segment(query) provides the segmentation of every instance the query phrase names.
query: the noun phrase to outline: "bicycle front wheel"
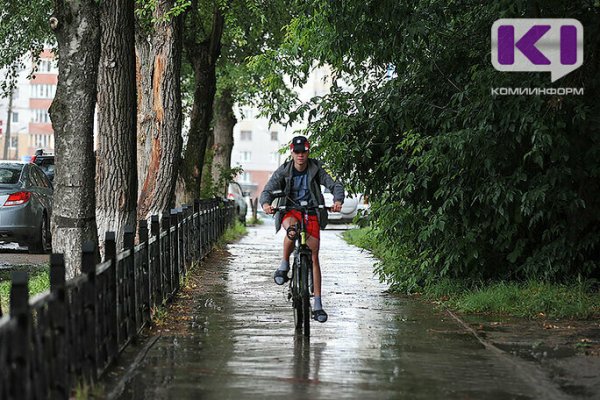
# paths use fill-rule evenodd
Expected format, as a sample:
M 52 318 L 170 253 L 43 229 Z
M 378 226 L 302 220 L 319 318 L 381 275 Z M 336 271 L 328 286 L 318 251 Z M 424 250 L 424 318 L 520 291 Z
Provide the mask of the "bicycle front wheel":
M 309 275 L 312 266 L 311 260 L 308 255 L 301 255 L 300 260 L 300 303 L 302 322 L 304 334 L 306 337 L 310 336 L 310 319 L 311 321 L 310 300 Z

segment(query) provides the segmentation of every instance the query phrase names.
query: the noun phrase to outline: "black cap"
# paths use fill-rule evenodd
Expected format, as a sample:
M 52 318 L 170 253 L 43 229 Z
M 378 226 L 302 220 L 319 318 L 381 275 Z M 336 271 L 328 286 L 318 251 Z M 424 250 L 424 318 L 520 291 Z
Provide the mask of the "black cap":
M 306 137 L 302 136 L 297 136 L 292 139 L 292 141 L 290 145 L 290 149 L 294 152 L 304 152 L 309 151 L 310 146 L 309 142 Z

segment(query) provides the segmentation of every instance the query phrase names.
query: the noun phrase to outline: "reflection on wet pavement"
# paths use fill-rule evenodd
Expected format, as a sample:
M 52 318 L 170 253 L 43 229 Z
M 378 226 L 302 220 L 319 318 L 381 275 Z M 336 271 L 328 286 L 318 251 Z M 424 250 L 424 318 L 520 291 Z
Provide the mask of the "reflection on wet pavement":
M 239 242 L 229 246 L 229 256 L 219 263 L 206 263 L 202 271 L 218 271 L 222 279 L 208 282 L 206 292 L 197 299 L 193 318 L 185 335 L 162 335 L 149 350 L 143 361 L 124 382 L 123 389 L 113 393 L 118 399 L 250 399 L 255 398 L 322 399 L 528 399 L 548 397 L 555 393 L 541 382 L 536 382 L 521 369 L 489 350 L 447 316 L 418 301 L 391 295 L 372 273 L 375 260 L 366 253 L 345 243 L 336 231 L 322 231 L 323 299 L 330 320 L 324 324 L 313 323 L 310 340 L 294 335 L 291 304 L 287 299 L 287 289 L 274 285 L 271 274 L 278 264 L 282 235 L 275 236 L 271 225 L 254 228 Z

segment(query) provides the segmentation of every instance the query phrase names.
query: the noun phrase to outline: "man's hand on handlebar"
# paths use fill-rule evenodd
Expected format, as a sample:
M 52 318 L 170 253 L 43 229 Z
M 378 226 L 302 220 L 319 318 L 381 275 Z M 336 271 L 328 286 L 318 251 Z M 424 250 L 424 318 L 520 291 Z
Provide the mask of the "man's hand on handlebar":
M 331 211 L 334 212 L 340 212 L 342 208 L 342 203 L 338 201 L 336 201 L 331 208 Z
M 276 209 L 271 206 L 271 204 L 266 203 L 262 205 L 263 211 L 267 214 L 275 214 L 276 210 Z

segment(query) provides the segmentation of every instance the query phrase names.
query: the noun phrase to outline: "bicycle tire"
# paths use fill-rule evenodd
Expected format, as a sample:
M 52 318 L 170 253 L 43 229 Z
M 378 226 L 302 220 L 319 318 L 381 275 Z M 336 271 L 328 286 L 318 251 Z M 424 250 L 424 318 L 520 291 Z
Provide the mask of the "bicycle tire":
M 302 254 L 300 257 L 300 306 L 302 310 L 301 314 L 302 318 L 303 332 L 306 337 L 310 336 L 310 322 L 311 318 L 310 305 L 310 291 L 308 279 L 310 268 L 312 268 L 311 261 L 308 255 Z
M 301 332 L 303 327 L 303 309 L 300 292 L 300 269 L 298 263 L 298 257 L 295 257 L 293 266 L 292 279 L 292 303 L 294 315 L 294 324 L 296 331 Z

